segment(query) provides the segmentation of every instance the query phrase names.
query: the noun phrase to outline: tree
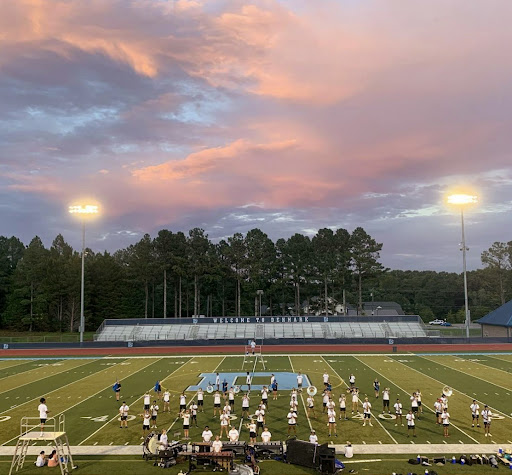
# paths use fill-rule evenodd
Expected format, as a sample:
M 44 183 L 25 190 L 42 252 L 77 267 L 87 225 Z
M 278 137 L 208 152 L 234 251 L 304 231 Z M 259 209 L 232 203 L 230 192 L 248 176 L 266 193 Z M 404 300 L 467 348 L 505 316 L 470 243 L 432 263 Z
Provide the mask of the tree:
M 314 255 L 314 265 L 315 269 L 322 279 L 324 288 L 324 309 L 325 315 L 329 315 L 328 285 L 331 281 L 336 272 L 337 256 L 337 251 L 336 238 L 334 233 L 331 229 L 323 228 L 318 231 L 311 241 L 312 247 L 312 251 Z
M 235 316 L 241 316 L 241 281 L 245 278 L 247 270 L 247 254 L 246 243 L 242 234 L 236 232 L 233 236 L 228 238 L 228 243 L 229 247 L 227 250 L 227 254 L 231 268 L 235 275 L 236 279 L 235 311 Z
M 0 235 L 0 317 L 3 315 L 7 305 L 7 300 L 12 291 L 13 275 L 18 264 L 22 259 L 25 249 L 24 244 L 17 238 L 13 236 L 9 238 Z M 0 319 L 0 326 L 2 322 L 1 317 Z
M 200 277 L 207 273 L 210 254 L 210 243 L 203 229 L 195 228 L 189 231 L 188 246 L 189 266 L 190 272 L 194 279 L 194 315 L 200 315 L 200 287 L 199 283 Z
M 511 268 L 512 258 L 511 252 L 512 246 L 512 241 L 507 243 L 498 242 L 494 242 L 492 246 L 487 250 L 482 252 L 481 257 L 482 264 L 489 270 L 491 279 L 494 281 L 492 287 L 498 289 L 498 295 L 502 306 L 506 302 L 505 291 L 505 283 Z
M 363 228 L 359 227 L 352 232 L 350 243 L 351 260 L 352 267 L 357 277 L 358 287 L 358 310 L 361 314 L 363 310 L 362 299 L 362 283 L 363 279 L 371 276 L 375 276 L 383 270 L 383 266 L 378 261 L 383 245 L 376 242 Z

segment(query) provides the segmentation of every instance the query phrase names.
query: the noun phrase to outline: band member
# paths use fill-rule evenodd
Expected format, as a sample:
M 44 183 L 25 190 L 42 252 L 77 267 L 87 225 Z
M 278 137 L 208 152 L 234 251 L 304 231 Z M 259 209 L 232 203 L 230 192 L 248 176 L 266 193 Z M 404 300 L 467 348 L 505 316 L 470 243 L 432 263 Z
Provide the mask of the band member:
M 260 407 L 255 411 L 257 426 L 256 431 L 257 435 L 261 429 L 263 429 L 265 421 L 265 410 Z
M 442 402 L 440 398 L 439 398 L 435 401 L 434 406 L 434 407 L 436 418 L 436 424 L 441 424 L 441 415 L 443 411 L 443 406 Z
M 329 375 L 326 371 L 323 375 L 323 383 L 326 388 L 329 384 Z
M 242 398 L 242 418 L 246 417 L 249 418 L 249 409 L 250 397 L 247 395 L 249 394 L 244 394 Z
M 223 445 L 221 441 L 219 436 L 216 436 L 215 439 L 212 444 L 212 449 L 213 453 L 220 453 L 222 450 Z
M 448 410 L 445 406 L 441 415 L 442 425 L 443 425 L 444 437 L 449 437 L 450 416 L 448 412 Z
M 198 427 L 197 420 L 198 406 L 195 401 L 192 401 L 190 408 L 191 416 L 191 426 L 193 422 L 194 426 L 195 424 L 195 427 Z
M 290 411 L 294 413 L 297 417 L 298 409 L 298 404 L 296 400 L 291 400 L 290 403 Z
M 297 387 L 299 392 L 302 392 L 303 379 L 303 375 L 300 373 L 302 372 L 298 372 L 297 377 Z
M 40 400 L 40 405 L 39 403 L 38 407 L 40 422 L 40 436 L 42 437 L 44 434 L 44 427 L 47 420 L 47 416 L 49 412 L 48 408 L 46 404 L 46 400 L 43 396 Z
M 327 407 L 327 410 L 335 410 L 335 403 L 332 398 L 330 394 L 329 397 L 326 407 Z
M 170 391 L 166 389 L 164 392 L 163 397 L 164 404 L 163 408 L 163 412 L 170 412 Z
M 336 421 L 336 413 L 334 409 L 333 410 L 329 410 L 327 414 L 328 422 L 329 435 L 330 437 L 333 431 L 334 431 L 335 438 L 336 436 L 337 438 Z
M 156 423 L 159 409 L 159 407 L 155 399 L 153 402 L 153 403 L 150 408 L 151 418 L 152 428 L 157 428 L 157 427 Z
M 371 422 L 371 404 L 368 399 L 368 397 L 365 397 L 365 399 L 363 403 L 363 411 L 364 421 L 363 426 L 366 426 L 366 422 L 368 419 L 369 426 L 374 426 Z
M 233 387 L 232 386 L 229 390 L 228 395 L 228 400 L 232 410 L 234 413 L 235 397 L 235 391 Z
M 123 403 L 120 408 L 119 410 L 121 422 L 120 420 L 120 428 L 127 428 L 127 419 L 129 410 L 129 406 L 123 400 Z
M 220 416 L 220 436 L 221 438 L 224 432 L 225 432 L 227 438 L 228 436 L 228 430 L 230 418 L 228 413 L 224 410 Z
M 277 379 L 274 378 L 273 383 L 272 381 L 271 386 L 273 394 L 273 400 L 277 400 L 278 396 L 278 383 Z
M 410 435 L 410 431 L 411 433 L 412 431 L 413 437 L 416 437 L 415 428 L 415 416 L 411 409 L 406 416 L 407 422 L 407 437 L 411 436 Z
M 185 410 L 187 405 L 186 402 L 186 395 L 184 391 L 180 396 L 179 399 L 180 412 L 184 411 Z
M 221 411 L 221 397 L 219 391 L 216 391 L 214 394 L 214 400 L 213 415 L 215 416 L 217 413 L 218 410 L 220 416 Z
M 350 387 L 354 387 L 355 385 L 356 380 L 355 375 L 351 373 L 349 377 L 349 379 Z
M 144 411 L 149 411 L 150 406 L 151 402 L 151 398 L 149 392 L 146 392 L 143 397 Z
M 482 410 L 482 417 L 484 425 L 485 438 L 486 437 L 490 437 L 493 435 L 490 433 L 491 419 L 492 413 L 490 409 L 489 410 L 488 405 L 484 405 L 484 410 Z
M 386 410 L 389 415 L 390 411 L 390 388 L 385 388 L 382 392 L 382 396 L 383 408 L 382 413 L 384 414 Z
M 297 416 L 295 412 L 291 410 L 290 411 L 287 415 L 288 423 L 288 435 L 290 435 L 292 431 L 296 436 L 296 428 Z
M 261 391 L 262 396 L 262 400 L 266 407 L 268 404 L 268 388 L 265 386 L 264 385 Z
M 246 426 L 249 430 L 250 443 L 252 444 L 256 443 L 257 433 L 257 426 L 254 420 L 255 419 L 251 419 L 250 423 L 246 424 Z
M 204 393 L 202 389 L 200 388 L 199 387 L 197 394 L 197 404 L 200 411 L 200 412 L 204 412 Z
M 476 422 L 477 427 L 480 427 L 479 420 L 479 409 L 480 409 L 479 405 L 476 400 L 473 400 L 472 404 L 470 406 L 471 411 L 472 415 L 472 427 L 475 427 L 475 420 Z
M 145 410 L 143 414 L 140 414 L 143 420 L 143 438 L 147 437 L 146 436 L 146 431 L 149 432 L 150 430 L 150 424 L 151 416 L 149 410 Z
M 246 383 L 248 387 L 248 392 L 250 392 L 251 388 L 251 383 L 252 379 L 249 371 L 247 371 L 246 376 Z
M 394 405 L 396 420 L 395 426 L 398 426 L 399 421 L 400 422 L 401 426 L 404 426 L 402 418 L 403 411 L 403 407 L 402 404 L 399 399 L 396 399 L 396 401 Z
M 120 396 L 121 384 L 117 379 L 113 386 L 113 389 L 115 393 L 116 397 L 116 401 L 118 401 L 120 400 Z
M 339 398 L 339 409 L 340 413 L 339 418 L 341 420 L 348 420 L 348 418 L 346 416 L 346 398 L 345 394 L 341 394 Z
M 239 439 L 239 431 L 233 426 L 231 426 L 228 436 L 230 442 L 237 442 Z
M 417 397 L 416 392 L 413 392 L 412 396 L 410 398 L 411 404 L 411 408 L 417 419 L 419 419 L 418 410 L 419 409 Z
M 422 393 L 418 390 L 416 391 L 416 395 L 418 406 L 418 408 L 419 414 L 423 414 L 422 399 Z
M 309 442 L 314 444 L 318 444 L 318 438 L 316 434 L 315 430 L 312 429 L 309 438 Z
M 183 412 L 180 412 L 180 416 L 183 420 L 183 425 L 184 437 L 185 439 L 189 439 L 189 434 L 190 420 L 191 416 L 189 411 L 188 409 Z
M 314 400 L 313 396 L 309 395 L 307 399 L 307 416 L 310 417 L 311 413 L 316 417 L 314 406 Z
M 161 395 L 162 389 L 161 384 L 159 380 L 157 380 L 154 386 L 154 391 L 158 399 L 161 399 Z
M 220 391 L 220 386 L 221 382 L 220 379 L 220 375 L 217 371 L 216 376 L 216 378 L 215 383 L 217 391 Z
M 205 426 L 205 428 L 202 433 L 203 442 L 210 443 L 213 436 L 213 434 L 211 430 L 210 431 L 209 426 Z
M 327 412 L 327 404 L 329 401 L 330 394 L 327 390 L 323 390 L 325 391 L 322 394 L 322 400 L 323 408 L 322 412 L 325 413 Z
M 271 434 L 268 428 L 268 427 L 265 426 L 263 431 L 261 435 L 262 441 L 264 443 L 269 443 L 271 440 Z
M 375 394 L 375 398 L 379 398 L 380 388 L 380 383 L 378 379 L 376 378 L 373 383 Z
M 352 388 L 351 387 L 352 397 L 352 414 L 355 412 L 359 413 L 359 407 L 358 409 L 359 400 L 359 389 L 356 387 Z

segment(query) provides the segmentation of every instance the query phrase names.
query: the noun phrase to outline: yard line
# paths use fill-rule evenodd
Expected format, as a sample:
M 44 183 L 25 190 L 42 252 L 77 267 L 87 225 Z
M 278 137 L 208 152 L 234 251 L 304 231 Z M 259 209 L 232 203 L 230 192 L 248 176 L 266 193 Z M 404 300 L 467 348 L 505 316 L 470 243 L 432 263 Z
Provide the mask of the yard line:
M 313 428 L 309 417 L 307 411 L 302 392 L 300 392 L 301 399 L 306 417 L 311 431 Z M 292 361 L 290 355 L 288 355 L 288 356 L 290 363 L 291 368 L 293 373 L 295 373 L 295 372 Z
M 93 394 L 73 405 L 58 413 L 54 416 L 51 417 L 57 417 L 89 399 L 95 396 L 101 392 L 109 388 L 110 384 L 109 385 L 105 387 Z M 19 438 L 19 434 L 17 436 L 0 445 L 1 446 L 7 445 L 10 442 L 15 440 Z M 33 429 L 39 427 L 39 423 L 31 428 L 26 432 L 28 432 Z M 98 373 L 104 371 L 111 369 L 114 366 L 110 366 L 104 370 L 99 371 Z M 65 387 L 74 384 L 80 380 L 78 380 L 65 386 L 62 387 Z M 153 363 L 149 363 L 146 367 L 150 365 Z M 84 379 L 86 378 L 82 378 L 80 379 Z M 58 388 L 61 389 L 63 388 Z M 35 400 L 38 398 L 34 399 Z
M 508 389 L 501 386 L 492 382 L 477 376 L 472 375 L 472 377 L 476 378 L 504 389 Z M 409 368 L 427 377 L 444 385 L 441 381 L 424 374 L 414 368 L 410 367 Z M 506 413 L 498 410 L 489 405 L 489 407 L 499 413 L 508 418 L 512 419 L 512 417 Z M 471 399 L 475 399 L 467 394 L 457 389 L 456 391 L 462 394 Z M 455 371 L 458 371 L 440 362 L 438 364 L 446 367 Z M 483 401 L 476 399 L 480 404 L 485 404 Z M 401 364 L 398 360 L 394 360 Z M 488 394 L 484 392 L 484 395 L 488 395 Z M 472 394 L 476 396 L 476 392 Z
M 379 418 L 374 416 L 374 420 L 378 423 L 391 439 L 395 444 L 399 444 L 396 440 L 390 433 L 383 425 L 380 421 Z M 322 357 L 326 363 L 331 369 L 340 379 L 347 388 L 349 387 L 342 377 L 338 374 L 330 364 Z M 359 401 L 362 403 L 361 399 L 359 397 Z M 359 361 L 364 364 L 361 360 L 357 360 Z M 369 366 L 365 364 L 365 367 L 366 365 L 369 369 Z M 354 358 L 359 359 L 355 357 L 354 355 Z
M 79 443 L 78 442 L 78 446 L 82 445 L 84 442 L 88 440 L 96 434 L 111 422 L 117 418 L 118 416 L 119 418 L 119 412 L 117 412 L 116 415 L 109 420 L 99 428 Z M 165 378 L 161 381 L 161 383 L 181 368 L 181 365 L 180 367 L 176 369 Z M 132 403 L 132 405 L 141 399 L 143 399 L 143 396 L 142 396 L 136 400 Z M 162 359 L 157 359 L 154 363 L 158 363 Z M 150 363 L 150 364 L 145 367 L 147 367 L 153 364 L 153 363 Z M 152 388 L 151 386 L 150 391 Z
M 450 424 L 469 438 L 479 444 L 477 440 L 470 436 L 465 432 L 461 429 L 456 426 L 453 422 L 450 422 Z M 410 394 L 396 383 L 396 382 L 392 381 L 393 384 L 406 394 Z M 424 403 L 421 404 L 433 413 L 435 413 L 435 411 Z M 352 356 L 357 360 L 371 368 L 371 367 L 361 360 L 356 356 Z M 433 380 L 439 382 L 433 378 L 427 376 L 422 373 L 419 373 L 423 376 L 424 376 L 428 377 Z M 396 360 L 394 360 L 398 363 L 403 364 Z

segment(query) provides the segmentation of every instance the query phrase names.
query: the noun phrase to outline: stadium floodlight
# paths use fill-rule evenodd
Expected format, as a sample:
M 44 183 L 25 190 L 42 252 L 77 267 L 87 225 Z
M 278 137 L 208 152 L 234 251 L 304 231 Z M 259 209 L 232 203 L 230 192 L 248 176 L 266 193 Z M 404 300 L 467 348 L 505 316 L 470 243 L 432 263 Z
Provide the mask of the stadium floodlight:
M 88 205 L 75 205 L 69 206 L 69 213 L 81 216 L 82 220 L 82 234 L 81 277 L 81 287 L 80 310 L 80 326 L 79 330 L 80 336 L 80 343 L 83 343 L 84 329 L 85 325 L 84 310 L 84 290 L 85 252 L 85 217 L 99 213 L 99 207 L 95 205 L 86 204 Z
M 452 194 L 447 197 L 447 203 L 460 207 L 461 217 L 461 221 L 462 237 L 460 250 L 463 252 L 463 273 L 464 287 L 465 309 L 465 316 L 466 338 L 469 339 L 470 335 L 470 314 L 468 302 L 467 274 L 466 263 L 466 253 L 469 249 L 466 245 L 464 219 L 464 207 L 468 205 L 477 203 L 479 198 L 475 195 L 460 193 Z

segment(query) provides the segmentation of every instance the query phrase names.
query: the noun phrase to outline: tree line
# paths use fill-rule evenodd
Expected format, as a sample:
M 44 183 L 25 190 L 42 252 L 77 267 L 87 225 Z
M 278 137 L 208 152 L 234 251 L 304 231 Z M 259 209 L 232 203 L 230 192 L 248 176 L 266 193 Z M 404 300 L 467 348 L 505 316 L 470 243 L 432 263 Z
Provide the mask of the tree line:
M 255 315 L 263 309 L 265 315 L 332 315 L 347 303 L 365 315 L 364 301 L 397 301 L 407 314 L 419 314 L 425 320 L 444 318 L 456 323 L 464 320 L 464 300 L 462 274 L 446 272 L 390 270 L 383 267 L 379 260 L 383 244 L 377 242 L 361 226 L 351 233 L 344 229 L 321 229 L 312 237 L 298 233 L 275 242 L 259 229 L 252 229 L 245 234 L 237 233 L 214 244 L 202 228 L 195 228 L 186 233 L 161 230 L 153 239 L 148 233 L 138 242 L 114 253 L 96 253 L 86 248 L 85 261 L 85 312 L 86 330 L 95 330 L 105 318 L 190 317 L 194 315 L 219 316 Z M 48 249 L 36 235 L 27 246 L 17 238 L 0 236 L 0 328 L 35 331 L 74 331 L 78 328 L 80 313 L 80 283 L 81 255 L 59 234 Z M 484 267 L 468 273 L 469 300 L 472 319 L 481 317 L 512 297 L 512 241 L 505 243 L 496 242 L 480 256 Z

